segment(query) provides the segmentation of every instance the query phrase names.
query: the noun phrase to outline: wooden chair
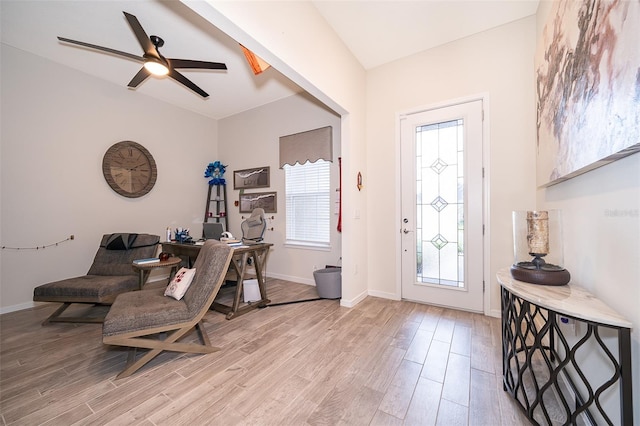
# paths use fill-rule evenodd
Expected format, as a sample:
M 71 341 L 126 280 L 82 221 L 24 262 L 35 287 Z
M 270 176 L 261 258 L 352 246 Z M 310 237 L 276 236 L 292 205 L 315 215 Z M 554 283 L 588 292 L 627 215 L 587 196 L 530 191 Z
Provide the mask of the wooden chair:
M 170 351 L 192 353 L 209 353 L 220 350 L 211 344 L 201 322 L 216 297 L 223 282 L 232 257 L 232 248 L 215 240 L 207 240 L 201 249 L 194 266 L 196 270 L 192 283 L 183 298 L 179 301 L 164 295 L 165 287 L 122 294 L 117 297 L 103 323 L 103 340 L 105 344 L 130 347 L 129 355 L 126 367 L 116 378 L 128 377 L 154 358 L 163 351 Z M 196 327 L 203 343 L 181 343 L 177 341 Z M 139 347 L 150 350 L 136 361 L 136 352 Z
M 160 237 L 156 235 L 140 234 L 115 233 L 103 235 L 93 262 L 86 275 L 62 280 L 41 285 L 35 288 L 33 300 L 39 302 L 55 302 L 63 304 L 43 322 L 43 326 L 50 322 L 103 322 L 104 314 L 98 317 L 89 315 L 81 316 L 61 316 L 70 305 L 75 303 L 97 305 L 111 305 L 118 294 L 140 289 L 140 283 L 139 272 L 132 267 L 132 260 L 154 257 L 157 251 Z

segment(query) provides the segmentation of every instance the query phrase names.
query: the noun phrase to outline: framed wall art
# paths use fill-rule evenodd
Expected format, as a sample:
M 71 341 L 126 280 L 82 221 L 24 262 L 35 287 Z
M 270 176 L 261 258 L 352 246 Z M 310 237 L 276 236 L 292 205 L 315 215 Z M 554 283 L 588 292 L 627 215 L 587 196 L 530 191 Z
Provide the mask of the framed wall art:
M 234 189 L 242 190 L 242 189 L 265 188 L 270 187 L 270 167 L 266 166 L 262 167 L 234 171 Z
M 577 1 L 561 0 L 552 3 L 543 32 L 538 41 L 535 63 L 537 110 L 537 185 L 543 187 L 558 183 L 626 156 L 640 151 L 640 110 L 638 103 L 640 92 L 640 50 L 637 45 L 640 38 L 640 1 L 611 2 L 602 0 Z
M 277 192 L 263 192 L 261 193 L 244 193 L 239 195 L 239 213 L 251 213 L 256 208 L 263 208 L 266 213 L 277 213 Z

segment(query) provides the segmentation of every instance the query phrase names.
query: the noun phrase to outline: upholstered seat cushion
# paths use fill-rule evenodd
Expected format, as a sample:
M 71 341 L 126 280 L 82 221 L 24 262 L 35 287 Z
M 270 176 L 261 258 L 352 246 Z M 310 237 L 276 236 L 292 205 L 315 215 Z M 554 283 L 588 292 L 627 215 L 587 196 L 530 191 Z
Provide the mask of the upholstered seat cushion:
M 41 285 L 35 288 L 33 299 L 35 301 L 73 303 L 94 303 L 109 304 L 113 302 L 118 294 L 138 290 L 140 285 L 138 275 L 132 274 L 133 275 L 116 276 L 88 275 L 66 279 Z
M 33 300 L 43 302 L 112 304 L 118 294 L 138 290 L 140 287 L 138 271 L 132 267 L 132 260 L 152 257 L 156 253 L 159 236 L 147 234 L 119 234 L 104 234 L 100 245 L 87 275 L 65 279 L 41 285 L 35 288 Z M 126 245 L 116 249 L 107 247 L 115 239 L 119 241 L 126 240 Z
M 191 315 L 184 300 L 178 300 L 164 296 L 164 287 L 134 292 L 124 293 L 118 296 L 117 301 L 111 308 L 103 323 L 103 336 L 110 336 L 142 330 L 160 326 L 165 326 L 183 323 L 191 319 Z
M 93 262 L 85 276 L 74 277 L 44 284 L 36 287 L 33 292 L 33 300 L 39 302 L 57 302 L 63 304 L 44 321 L 42 325 L 52 322 L 101 322 L 103 317 L 97 318 L 90 316 L 65 316 L 61 315 L 68 307 L 75 303 L 96 304 L 112 304 L 119 294 L 140 289 L 140 272 L 133 267 L 132 262 L 136 259 L 152 258 L 156 253 L 160 237 L 156 235 L 124 233 L 104 234 Z

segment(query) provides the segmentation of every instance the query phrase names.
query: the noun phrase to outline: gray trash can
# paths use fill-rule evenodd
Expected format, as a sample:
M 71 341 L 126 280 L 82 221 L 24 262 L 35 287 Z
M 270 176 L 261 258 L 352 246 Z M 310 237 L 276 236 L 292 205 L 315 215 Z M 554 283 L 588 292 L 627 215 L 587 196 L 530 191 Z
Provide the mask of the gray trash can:
M 335 268 L 326 268 L 317 270 L 313 272 L 315 282 L 318 294 L 320 298 L 331 299 L 337 299 L 341 298 L 341 270 L 340 266 Z

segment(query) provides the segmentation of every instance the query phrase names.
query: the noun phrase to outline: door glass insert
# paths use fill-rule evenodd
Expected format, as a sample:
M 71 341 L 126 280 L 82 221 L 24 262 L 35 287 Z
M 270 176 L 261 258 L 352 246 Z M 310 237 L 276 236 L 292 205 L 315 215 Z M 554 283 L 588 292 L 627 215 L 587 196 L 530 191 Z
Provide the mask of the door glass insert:
M 464 130 L 463 119 L 450 121 L 416 127 L 416 192 L 417 196 L 416 244 L 417 283 L 431 284 L 464 288 L 464 169 L 463 164 Z

